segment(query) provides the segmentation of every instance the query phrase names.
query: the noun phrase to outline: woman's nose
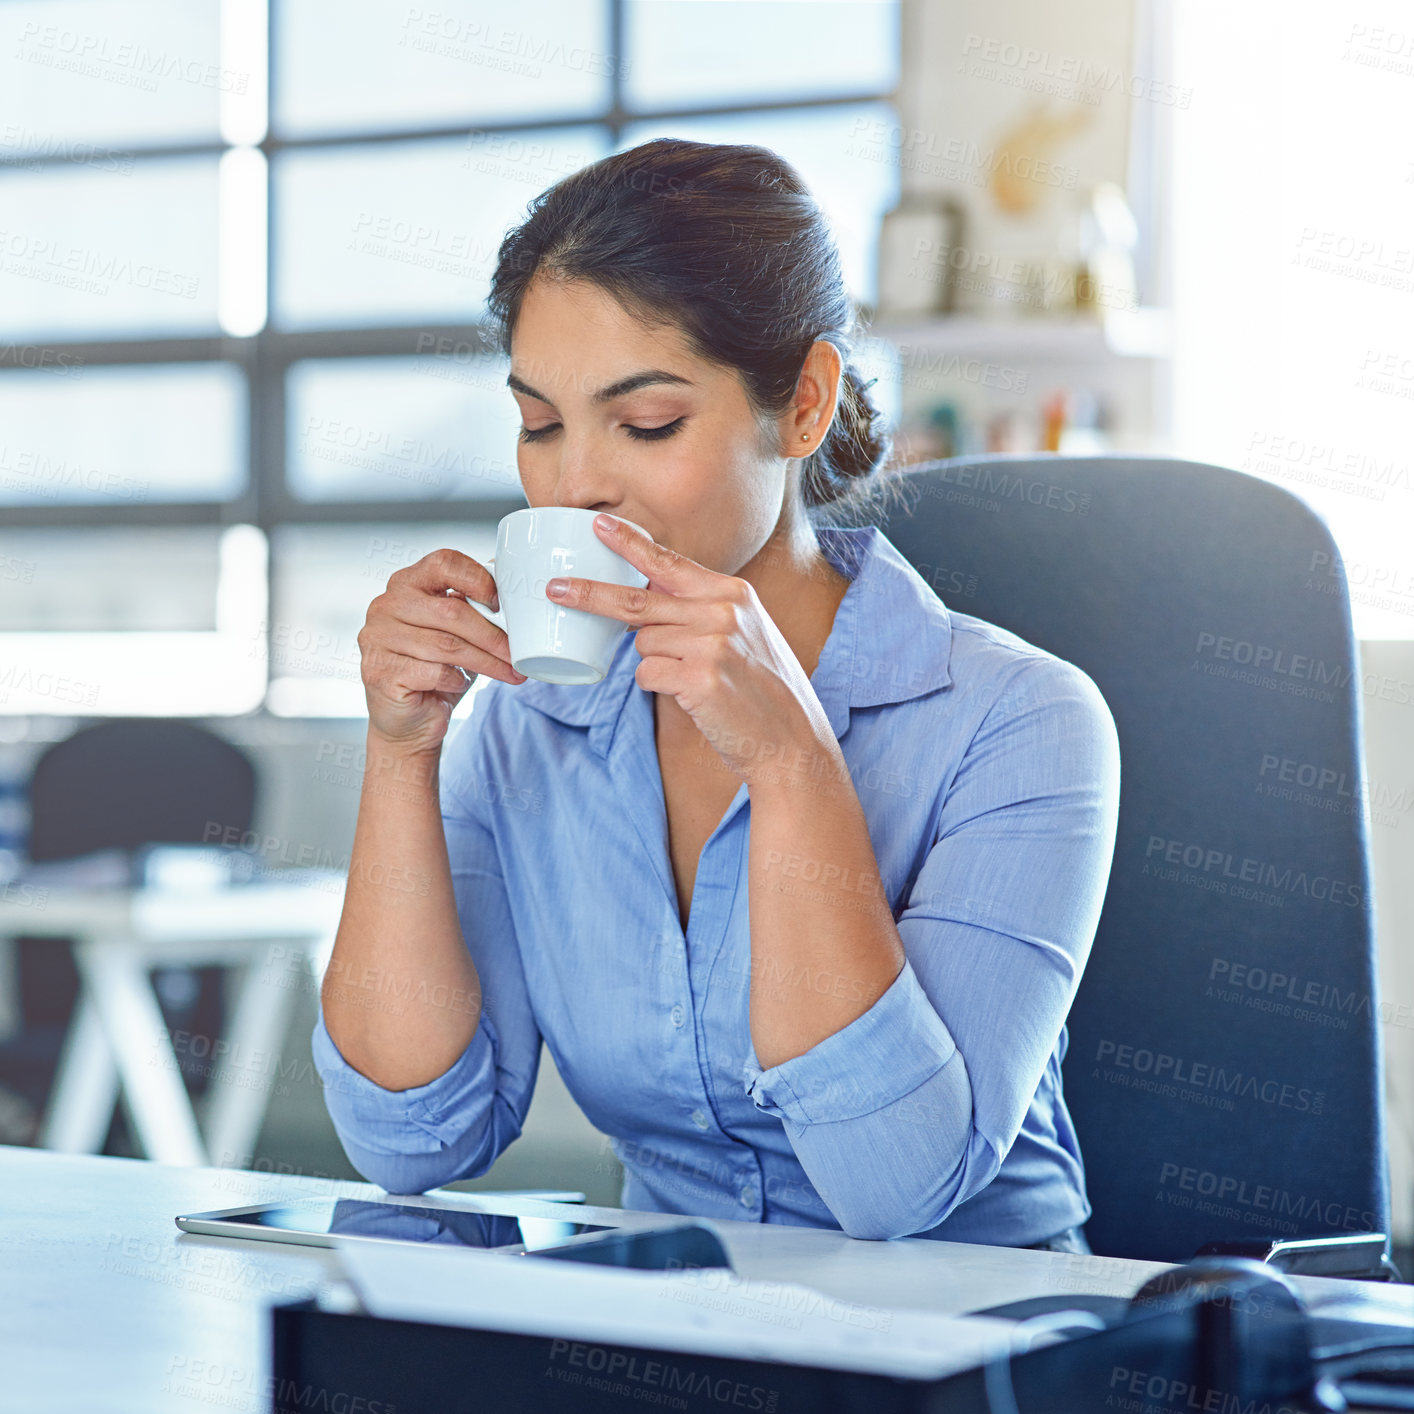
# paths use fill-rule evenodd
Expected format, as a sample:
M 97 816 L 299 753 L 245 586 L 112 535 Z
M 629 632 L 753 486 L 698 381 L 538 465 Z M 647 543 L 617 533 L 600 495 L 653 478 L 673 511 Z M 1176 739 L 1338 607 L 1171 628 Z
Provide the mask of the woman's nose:
M 605 453 L 581 443 L 573 447 L 566 445 L 562 450 L 555 490 L 554 503 L 559 506 L 595 509 L 617 503 L 616 479 L 611 468 L 606 465 Z

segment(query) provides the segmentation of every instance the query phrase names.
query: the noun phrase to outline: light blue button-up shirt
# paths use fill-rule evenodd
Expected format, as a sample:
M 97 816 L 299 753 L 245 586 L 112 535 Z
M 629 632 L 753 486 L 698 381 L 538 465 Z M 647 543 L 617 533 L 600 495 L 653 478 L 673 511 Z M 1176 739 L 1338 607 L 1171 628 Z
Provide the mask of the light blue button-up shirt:
M 1061 1089 L 1067 1018 L 1093 940 L 1114 847 L 1120 763 L 1113 717 L 1083 671 L 988 622 L 948 608 L 878 527 L 817 529 L 819 548 L 850 581 L 811 679 L 857 788 L 907 961 L 895 980 L 862 1015 L 801 1054 L 763 1070 L 747 1024 L 751 960 L 746 873 L 751 804 L 743 783 L 701 851 L 684 937 L 671 866 L 651 693 L 636 686 L 634 634 L 626 632 L 606 677 L 592 688 L 483 680 L 470 714 L 444 746 L 440 798 L 460 924 L 483 985 L 482 1021 L 464 1053 L 432 1082 L 395 1093 L 371 1082 L 343 1060 L 319 1015 L 312 1048 L 336 1131 L 356 1170 L 391 1192 L 408 1193 L 483 1174 L 520 1132 L 534 1091 L 543 1038 L 571 1094 L 612 1145 L 625 1170 L 621 1201 L 628 1208 L 839 1229 L 858 1238 L 924 1237 L 1005 1245 L 1033 1244 L 1090 1217 L 1082 1160 Z M 778 868 L 810 887 L 812 861 L 785 856 Z

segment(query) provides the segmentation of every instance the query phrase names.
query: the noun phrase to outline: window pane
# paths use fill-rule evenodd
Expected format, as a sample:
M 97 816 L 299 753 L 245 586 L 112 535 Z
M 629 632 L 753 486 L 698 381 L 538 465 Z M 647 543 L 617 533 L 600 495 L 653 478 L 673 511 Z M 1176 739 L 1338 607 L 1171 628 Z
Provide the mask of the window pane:
M 274 276 L 276 320 L 287 328 L 469 320 L 481 316 L 498 247 L 508 228 L 524 219 L 528 202 L 556 180 L 606 154 L 607 138 L 596 129 L 568 128 L 509 135 L 468 134 L 467 138 L 283 153 L 275 163 L 277 261 Z
M 0 578 L 7 580 L 0 601 L 8 604 L 14 589 L 18 607 L 5 609 L 0 632 L 0 714 L 45 713 L 92 715 L 192 716 L 249 712 L 258 706 L 265 690 L 266 541 L 253 525 L 232 525 L 223 529 L 189 528 L 83 529 L 0 534 Z
M 0 632 L 99 631 L 157 630 L 164 631 L 215 631 L 221 528 L 198 527 L 20 529 L 0 531 Z
M 516 462 L 516 433 L 521 424 L 517 405 L 505 385 L 507 361 L 484 356 L 483 357 L 357 358 L 300 361 L 291 367 L 288 384 L 288 479 L 293 495 L 308 501 L 353 500 L 524 499 Z
M 221 91 L 243 92 L 252 76 L 220 68 L 218 0 L 23 0 L 0 5 L 0 94 L 4 94 L 7 121 L 0 128 L 0 147 L 21 152 L 68 156 L 101 165 L 113 148 L 146 143 L 215 140 Z
M 387 0 L 282 0 L 276 8 L 276 122 L 282 135 L 414 128 L 594 111 L 607 105 L 612 61 L 607 52 L 607 0 L 520 0 L 512 8 L 497 0 L 442 0 L 434 9 L 387 4 Z
M 36 370 L 0 371 L 0 505 L 124 504 L 222 501 L 242 493 L 247 481 L 245 380 L 240 370 L 229 364 L 102 366 L 64 365 L 57 374 Z
M 0 173 L 0 337 L 38 338 L 63 336 L 85 338 L 216 332 L 218 200 L 216 158 L 145 160 L 109 171 L 82 165 Z
M 629 37 L 624 104 L 639 109 L 751 100 L 827 96 L 834 93 L 891 92 L 897 82 L 899 62 L 899 0 L 750 0 L 626 0 L 626 32 Z
M 881 127 L 891 132 L 898 122 L 892 105 L 881 103 L 771 113 L 632 124 L 624 131 L 620 151 L 657 137 L 670 136 L 717 143 L 750 143 L 770 148 L 795 166 L 825 212 L 839 244 L 846 286 L 858 303 L 874 304 L 878 231 L 883 214 L 897 202 L 899 187 L 898 167 L 895 160 L 881 161 L 876 136 Z
M 366 712 L 357 639 L 371 601 L 383 591 L 389 575 L 438 548 L 453 547 L 483 562 L 494 554 L 496 521 L 484 521 L 353 526 L 284 526 L 273 533 L 275 599 L 270 624 L 270 708 L 280 715 L 362 716 Z

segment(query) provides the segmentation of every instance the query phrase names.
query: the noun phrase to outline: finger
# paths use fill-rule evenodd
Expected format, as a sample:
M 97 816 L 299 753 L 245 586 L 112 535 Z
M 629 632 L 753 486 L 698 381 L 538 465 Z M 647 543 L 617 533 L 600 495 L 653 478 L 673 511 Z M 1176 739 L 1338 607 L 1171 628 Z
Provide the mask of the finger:
M 642 657 L 661 657 L 682 661 L 686 655 L 680 627 L 675 625 L 654 625 L 642 628 L 635 634 L 634 643 L 636 649 Z
M 556 603 L 636 625 L 655 623 L 686 623 L 688 610 L 682 601 L 676 596 L 647 589 L 578 577 L 558 577 L 546 585 L 546 595 Z M 565 587 L 563 593 L 552 592 L 553 586 L 562 582 Z
M 469 646 L 483 648 L 509 660 L 507 632 L 456 593 L 429 593 L 407 586 L 394 587 L 390 586 L 379 619 L 441 631 L 456 636 Z
M 508 658 L 500 655 L 491 646 L 472 645 L 457 635 L 440 629 L 421 627 L 412 624 L 392 622 L 383 629 L 381 643 L 383 650 L 402 656 L 461 667 L 471 672 L 495 677 L 505 681 L 518 683 L 526 679 L 511 667 Z M 504 644 L 505 632 L 497 630 Z
M 452 696 L 459 700 L 468 690 L 470 683 L 454 666 L 389 653 L 379 655 L 374 675 L 367 679 L 368 683 L 396 702 L 406 702 L 416 694 L 430 692 Z
M 612 529 L 602 531 L 595 522 L 595 532 L 601 540 L 635 567 L 648 576 L 652 583 L 661 586 L 671 594 L 687 594 L 703 589 L 714 572 L 678 552 L 656 542 L 647 533 L 616 517 L 608 517 L 614 523 Z
M 490 571 L 478 561 L 454 549 L 442 548 L 431 553 L 412 565 L 397 571 L 389 577 L 389 587 L 395 582 L 433 594 L 445 595 L 446 589 L 453 589 L 491 607 L 496 607 L 496 585 Z

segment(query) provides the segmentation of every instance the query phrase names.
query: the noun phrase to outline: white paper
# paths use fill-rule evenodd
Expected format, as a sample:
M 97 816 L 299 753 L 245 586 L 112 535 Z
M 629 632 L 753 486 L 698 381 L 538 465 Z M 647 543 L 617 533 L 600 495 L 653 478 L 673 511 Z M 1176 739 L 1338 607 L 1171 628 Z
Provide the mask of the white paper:
M 350 1242 L 338 1244 L 341 1264 L 368 1312 L 376 1316 L 680 1352 L 765 1360 L 916 1378 L 937 1378 L 975 1367 L 1008 1350 L 1016 1323 L 995 1318 L 897 1310 L 843 1301 L 799 1284 L 743 1279 L 721 1268 L 666 1272 L 607 1267 L 441 1246 L 416 1247 Z

